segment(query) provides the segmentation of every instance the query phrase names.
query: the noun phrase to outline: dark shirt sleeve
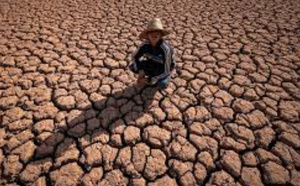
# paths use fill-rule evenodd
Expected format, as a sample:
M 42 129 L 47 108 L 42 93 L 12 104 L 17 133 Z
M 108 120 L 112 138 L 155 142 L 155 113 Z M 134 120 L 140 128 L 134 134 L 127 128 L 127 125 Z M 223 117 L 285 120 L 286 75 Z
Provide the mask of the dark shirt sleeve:
M 135 52 L 131 57 L 131 63 L 132 63 L 131 65 L 134 71 L 138 71 L 138 66 L 137 64 L 139 60 L 143 55 L 145 52 L 145 48 L 147 43 L 148 45 L 147 41 L 144 41 L 138 48 Z
M 134 69 L 135 67 L 137 71 L 137 62 L 140 58 L 141 57 L 142 57 L 145 52 L 145 47 L 147 43 L 148 42 L 143 42 L 138 48 L 134 54 L 133 53 L 132 58 L 131 60 L 134 66 Z

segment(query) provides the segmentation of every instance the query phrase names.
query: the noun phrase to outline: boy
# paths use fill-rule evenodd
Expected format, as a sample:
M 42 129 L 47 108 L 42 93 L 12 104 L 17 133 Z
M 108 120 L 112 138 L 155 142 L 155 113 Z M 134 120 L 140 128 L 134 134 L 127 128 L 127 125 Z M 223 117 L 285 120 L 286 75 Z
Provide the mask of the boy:
M 145 40 L 139 47 L 135 53 L 132 57 L 132 64 L 130 64 L 129 69 L 133 72 L 139 75 L 138 82 L 144 81 L 147 75 L 147 84 L 153 85 L 157 85 L 158 87 L 163 89 L 167 87 L 170 81 L 171 76 L 171 72 L 175 66 L 174 56 L 175 54 L 174 50 L 169 43 L 162 38 L 170 33 L 164 30 L 160 19 L 156 18 L 149 21 L 147 28 L 139 35 L 140 38 Z M 145 58 L 145 60 L 140 60 L 141 56 Z

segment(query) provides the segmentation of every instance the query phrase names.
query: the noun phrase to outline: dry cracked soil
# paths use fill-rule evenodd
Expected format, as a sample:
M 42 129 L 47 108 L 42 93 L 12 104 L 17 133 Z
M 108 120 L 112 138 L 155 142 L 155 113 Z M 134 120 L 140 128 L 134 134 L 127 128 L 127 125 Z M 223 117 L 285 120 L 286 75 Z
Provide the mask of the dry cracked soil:
M 0 185 L 70 185 L 136 186 L 211 185 L 225 186 L 300 185 L 300 0 L 295 0 L 184 0 L 99 1 L 91 0 L 54 0 L 50 1 L 36 0 L 0 0 Z M 167 38 L 176 50 L 177 65 L 171 82 L 167 89 L 159 90 L 154 87 L 136 85 L 136 76 L 127 69 L 131 56 L 141 42 L 138 37 L 149 19 L 159 16 L 167 29 L 172 32 Z

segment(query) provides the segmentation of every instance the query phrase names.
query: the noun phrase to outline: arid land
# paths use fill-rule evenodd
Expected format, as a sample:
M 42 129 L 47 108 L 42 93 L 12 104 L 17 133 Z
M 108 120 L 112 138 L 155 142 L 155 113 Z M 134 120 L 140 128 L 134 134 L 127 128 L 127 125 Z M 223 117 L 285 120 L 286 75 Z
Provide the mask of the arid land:
M 142 1 L 124 0 L 117 1 L 73 0 L 0 0 L 0 185 L 66 185 L 137 186 L 214 185 L 223 186 L 300 185 L 300 0 L 188 0 Z M 137 36 L 145 28 L 147 21 L 154 17 L 160 17 L 164 25 L 171 33 L 166 38 L 176 50 L 177 66 L 170 84 L 165 91 L 146 86 L 136 86 L 137 77 L 127 69 L 132 55 L 142 41 Z

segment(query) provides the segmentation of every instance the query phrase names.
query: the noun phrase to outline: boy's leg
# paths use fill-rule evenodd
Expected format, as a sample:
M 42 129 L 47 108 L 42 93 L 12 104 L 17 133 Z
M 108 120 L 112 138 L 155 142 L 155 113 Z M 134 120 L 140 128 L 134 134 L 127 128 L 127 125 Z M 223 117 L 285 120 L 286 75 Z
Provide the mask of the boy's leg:
M 157 86 L 162 89 L 168 88 L 167 87 L 170 82 L 171 78 L 170 76 L 165 77 L 167 78 L 162 79 L 157 82 Z

